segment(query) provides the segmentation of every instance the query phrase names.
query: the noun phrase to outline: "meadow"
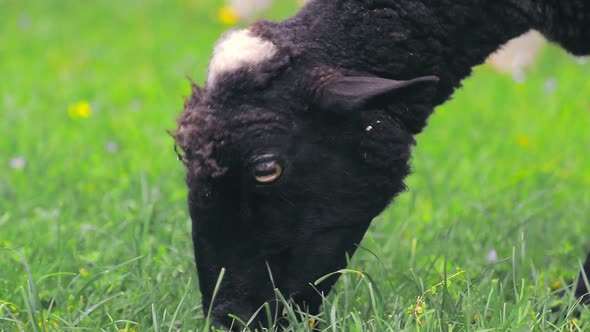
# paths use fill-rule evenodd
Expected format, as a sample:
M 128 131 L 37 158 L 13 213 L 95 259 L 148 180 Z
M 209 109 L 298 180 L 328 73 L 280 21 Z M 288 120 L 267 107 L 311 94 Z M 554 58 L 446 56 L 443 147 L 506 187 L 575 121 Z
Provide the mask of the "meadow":
M 203 82 L 212 47 L 221 32 L 229 27 L 220 21 L 221 0 L 126 1 L 0 1 L 0 248 L 0 331 L 209 331 L 201 306 L 185 199 L 184 171 L 173 150 L 173 142 L 169 135 L 190 88 L 187 77 Z M 295 307 L 287 310 L 290 331 L 518 331 L 584 331 L 590 329 L 590 315 L 583 309 L 580 320 L 574 317 L 575 299 L 557 296 L 578 273 L 580 261 L 590 249 L 590 157 L 590 60 L 577 59 L 550 45 L 521 82 L 481 65 L 448 104 L 438 108 L 425 133 L 419 135 L 413 161 L 415 172 L 407 181 L 410 189 L 376 219 L 333 292 L 327 297 L 321 314 L 297 323 Z M 282 0 L 264 16 L 278 20 L 296 12 L 296 0 Z M 556 313 L 550 309 L 561 303 Z

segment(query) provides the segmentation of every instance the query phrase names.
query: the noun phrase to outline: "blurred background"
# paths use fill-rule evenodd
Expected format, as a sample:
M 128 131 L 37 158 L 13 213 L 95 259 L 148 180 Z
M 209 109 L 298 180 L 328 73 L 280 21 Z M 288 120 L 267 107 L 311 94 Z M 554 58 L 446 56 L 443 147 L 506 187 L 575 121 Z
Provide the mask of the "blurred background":
M 175 154 L 167 130 L 175 130 L 175 118 L 182 110 L 183 97 L 190 93 L 188 77 L 200 83 L 204 79 L 214 42 L 226 28 L 243 26 L 260 17 L 282 19 L 296 12 L 301 0 L 182 0 L 162 1 L 134 0 L 89 2 L 0 0 L 0 275 L 0 331 L 39 331 L 81 328 L 110 331 L 177 330 L 197 329 L 203 324 L 185 201 L 184 171 Z M 575 58 L 548 44 L 538 34 L 530 33 L 479 68 L 452 101 L 436 110 L 429 129 L 419 137 L 414 164 L 417 173 L 408 180 L 411 191 L 401 196 L 395 205 L 380 216 L 362 244 L 373 254 L 361 250 L 350 266 L 374 274 L 386 291 L 386 302 L 403 312 L 420 292 L 408 286 L 409 271 L 424 278 L 424 284 L 436 283 L 441 271 L 425 268 L 440 254 L 450 263 L 475 275 L 521 250 L 517 262 L 523 267 L 512 275 L 514 261 L 494 266 L 495 275 L 482 279 L 484 284 L 495 278 L 524 278 L 531 286 L 576 275 L 577 261 L 587 247 L 588 222 L 590 173 L 588 152 L 590 117 L 590 66 L 587 58 Z

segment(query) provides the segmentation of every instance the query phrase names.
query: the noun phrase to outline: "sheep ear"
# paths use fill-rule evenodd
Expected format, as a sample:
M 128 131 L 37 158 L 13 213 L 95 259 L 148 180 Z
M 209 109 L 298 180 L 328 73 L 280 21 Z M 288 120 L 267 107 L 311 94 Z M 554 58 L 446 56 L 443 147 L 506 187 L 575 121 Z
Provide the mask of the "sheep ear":
M 358 110 L 376 98 L 384 96 L 404 88 L 421 84 L 432 83 L 437 83 L 440 79 L 435 76 L 426 76 L 413 79 L 400 81 L 375 77 L 361 77 L 350 76 L 337 78 L 332 80 L 322 87 L 318 96 L 317 104 L 321 109 L 341 112 L 345 112 Z

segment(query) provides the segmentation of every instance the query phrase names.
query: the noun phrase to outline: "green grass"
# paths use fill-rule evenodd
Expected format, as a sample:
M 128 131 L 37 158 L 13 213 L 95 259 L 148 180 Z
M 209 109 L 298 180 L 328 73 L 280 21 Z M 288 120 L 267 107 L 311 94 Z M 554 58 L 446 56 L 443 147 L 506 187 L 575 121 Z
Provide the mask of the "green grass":
M 194 267 L 182 167 L 176 159 L 167 129 L 173 129 L 189 87 L 186 76 L 202 81 L 214 41 L 224 29 L 215 16 L 222 0 L 134 1 L 0 1 L 0 242 L 0 331 L 202 331 L 206 326 Z M 586 312 L 580 321 L 572 321 L 571 313 L 549 314 L 549 308 L 558 298 L 549 286 L 576 276 L 579 262 L 589 248 L 590 162 L 588 154 L 590 116 L 590 64 L 582 64 L 552 46 L 547 48 L 523 84 L 481 67 L 452 101 L 439 108 L 419 141 L 414 160 L 415 174 L 408 180 L 411 190 L 376 219 L 361 248 L 326 301 L 318 326 L 323 331 L 439 331 L 518 331 L 587 330 L 590 326 Z M 89 102 L 94 113 L 88 118 L 69 117 L 67 108 L 78 102 Z M 295 11 L 295 1 L 282 0 L 269 16 L 280 19 Z M 293 308 L 286 311 L 295 331 L 311 331 L 308 322 L 297 324 Z M 12 169 L 9 162 L 19 156 L 27 162 L 23 169 Z M 499 262 L 490 265 L 485 259 L 492 248 L 498 252 Z M 555 93 L 548 93 L 544 87 L 549 78 L 558 82 Z M 574 305 L 567 297 L 564 311 Z

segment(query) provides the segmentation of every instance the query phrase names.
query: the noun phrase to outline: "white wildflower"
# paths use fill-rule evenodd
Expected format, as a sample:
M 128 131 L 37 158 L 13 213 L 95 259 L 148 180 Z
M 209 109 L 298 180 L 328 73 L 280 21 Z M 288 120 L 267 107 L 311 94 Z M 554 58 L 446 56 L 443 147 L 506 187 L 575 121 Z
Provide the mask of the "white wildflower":
M 24 157 L 20 156 L 19 157 L 15 157 L 11 159 L 10 158 L 9 164 L 10 168 L 15 169 L 24 169 L 26 166 L 26 161 Z
M 117 143 L 113 141 L 110 141 L 106 143 L 105 146 L 106 151 L 110 152 L 111 153 L 115 153 L 119 151 L 119 147 Z
M 499 260 L 497 252 L 495 249 L 491 249 L 488 253 L 486 257 L 486 261 L 488 264 L 497 263 Z
M 549 78 L 545 83 L 544 88 L 547 93 L 550 94 L 554 93 L 557 89 L 558 85 L 558 82 L 556 78 Z

